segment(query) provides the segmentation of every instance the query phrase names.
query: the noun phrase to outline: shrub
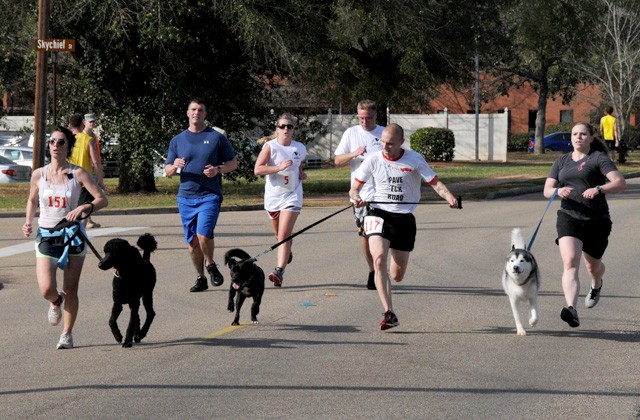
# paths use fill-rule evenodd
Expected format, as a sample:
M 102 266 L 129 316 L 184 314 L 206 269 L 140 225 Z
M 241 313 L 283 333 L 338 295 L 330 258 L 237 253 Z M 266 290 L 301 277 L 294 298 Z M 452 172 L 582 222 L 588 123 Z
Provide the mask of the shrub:
M 507 150 L 511 152 L 524 152 L 528 151 L 529 141 L 531 134 L 527 133 L 512 133 L 510 135 L 507 147 Z
M 445 128 L 427 127 L 416 130 L 410 137 L 410 143 L 411 149 L 423 155 L 427 161 L 441 161 L 448 162 L 452 161 L 454 156 L 455 140 L 453 132 Z
M 636 150 L 640 145 L 640 129 L 632 126 L 628 126 L 625 131 L 624 135 L 623 140 L 628 148 L 628 149 L 632 150 Z

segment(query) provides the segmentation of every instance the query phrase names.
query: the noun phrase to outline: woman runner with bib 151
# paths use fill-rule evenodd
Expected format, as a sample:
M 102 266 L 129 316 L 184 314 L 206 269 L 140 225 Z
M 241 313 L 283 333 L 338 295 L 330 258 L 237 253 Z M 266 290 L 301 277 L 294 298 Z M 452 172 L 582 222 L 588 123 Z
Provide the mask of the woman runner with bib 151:
M 308 177 L 301 166 L 306 156 L 306 147 L 301 143 L 293 140 L 295 121 L 294 116 L 284 112 L 278 119 L 276 123 L 276 137 L 265 143 L 255 163 L 254 174 L 266 177 L 264 200 L 264 208 L 268 213 L 273 230 L 279 242 L 291 235 L 298 215 L 303 205 L 303 194 L 302 181 Z M 277 288 L 282 285 L 283 277 L 286 266 L 292 261 L 291 240 L 278 247 L 276 269 L 268 275 L 270 280 Z
M 55 126 L 48 141 L 51 163 L 34 171 L 32 175 L 29 197 L 26 208 L 26 219 L 22 229 L 25 236 L 29 237 L 33 232 L 32 222 L 38 207 L 40 208 L 36 241 L 36 275 L 40 293 L 50 304 L 48 315 L 49 324 L 56 326 L 63 317 L 62 308 L 64 308 L 64 328 L 57 345 L 58 349 L 73 348 L 73 339 L 71 334 L 78 312 L 78 286 L 86 252 L 86 244 L 77 236 L 73 239 L 77 229 L 84 229 L 83 225 L 79 223 L 68 228 L 52 229 L 63 219 L 73 222 L 90 213 L 106 206 L 108 201 L 103 191 L 85 170 L 68 162 L 68 158 L 75 142 L 75 136 L 67 128 Z M 81 188 L 85 187 L 94 198 L 91 202 L 78 205 Z M 58 291 L 56 278 L 57 266 L 63 270 L 63 279 L 62 292 Z

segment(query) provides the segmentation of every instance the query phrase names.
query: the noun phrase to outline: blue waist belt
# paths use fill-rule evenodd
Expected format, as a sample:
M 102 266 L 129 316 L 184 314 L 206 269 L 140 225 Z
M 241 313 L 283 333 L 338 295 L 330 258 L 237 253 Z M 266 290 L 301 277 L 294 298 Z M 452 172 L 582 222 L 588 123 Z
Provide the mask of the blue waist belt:
M 83 240 L 79 236 L 80 230 L 86 236 L 83 225 L 79 223 L 75 223 L 55 230 L 53 229 L 38 227 L 38 235 L 44 238 L 61 237 L 64 239 L 63 248 L 63 252 L 58 260 L 57 264 L 59 268 L 64 270 L 67 267 L 68 263 L 69 250 L 71 246 L 78 246 L 83 244 Z

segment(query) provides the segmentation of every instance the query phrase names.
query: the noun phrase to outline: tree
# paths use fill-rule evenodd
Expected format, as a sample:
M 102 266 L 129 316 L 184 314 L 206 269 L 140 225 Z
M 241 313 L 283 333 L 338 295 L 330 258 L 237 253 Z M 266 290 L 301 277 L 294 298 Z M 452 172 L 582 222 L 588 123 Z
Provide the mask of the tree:
M 538 103 L 535 134 L 535 154 L 544 153 L 543 139 L 546 122 L 546 107 L 548 98 L 560 94 L 564 100 L 569 100 L 573 94 L 575 85 L 581 80 L 580 76 L 571 70 L 569 63 L 572 54 L 586 54 L 586 40 L 596 35 L 586 23 L 592 21 L 592 9 L 589 1 L 575 2 L 567 0 L 514 0 L 505 4 L 500 14 L 500 19 L 504 26 L 507 39 L 511 40 L 511 53 L 492 68 L 499 73 L 505 73 L 511 76 L 515 85 L 530 82 L 538 93 Z
M 469 39 L 467 32 L 458 29 L 471 27 L 474 19 L 473 8 L 469 8 L 467 2 L 457 0 L 441 1 L 335 0 L 332 6 L 333 18 L 327 24 L 328 41 L 315 56 L 309 58 L 310 68 L 309 77 L 317 87 L 322 86 L 324 96 L 333 101 L 353 106 L 363 98 L 375 99 L 381 106 L 392 104 L 395 111 L 415 111 L 428 109 L 428 103 L 442 82 L 467 80 L 473 67 L 474 44 L 473 38 Z M 483 31 L 484 26 L 478 26 L 478 32 Z
M 601 87 L 604 96 L 614 109 L 621 139 L 625 139 L 630 117 L 640 96 L 640 9 L 636 1 L 622 0 L 599 0 L 600 17 L 595 21 L 592 31 L 600 36 L 589 37 L 589 46 L 592 54 L 586 57 L 575 56 L 573 62 L 577 69 L 590 80 L 596 83 Z M 624 161 L 624 153 L 621 153 L 621 161 Z
M 0 93 L 17 94 L 25 103 L 33 103 L 33 94 L 34 90 L 32 80 L 26 76 L 31 72 L 35 72 L 35 60 L 34 41 L 37 36 L 37 3 L 30 0 L 0 0 L 0 9 L 6 11 L 0 15 L 0 31 L 2 42 L 0 42 Z M 6 112 L 10 113 L 15 111 L 10 104 Z
M 60 65 L 60 114 L 91 110 L 103 116 L 104 136 L 120 142 L 119 155 L 121 177 L 118 188 L 122 192 L 155 191 L 152 160 L 155 150 L 165 152 L 171 137 L 186 127 L 186 110 L 188 101 L 195 96 L 207 98 L 209 118 L 229 116 L 236 112 L 252 112 L 260 96 L 259 82 L 254 75 L 261 70 L 246 55 L 242 44 L 222 21 L 215 7 L 204 1 L 148 0 L 125 2 L 114 0 L 67 0 L 56 3 L 53 11 L 52 32 L 55 36 L 75 38 L 80 49 L 74 58 Z

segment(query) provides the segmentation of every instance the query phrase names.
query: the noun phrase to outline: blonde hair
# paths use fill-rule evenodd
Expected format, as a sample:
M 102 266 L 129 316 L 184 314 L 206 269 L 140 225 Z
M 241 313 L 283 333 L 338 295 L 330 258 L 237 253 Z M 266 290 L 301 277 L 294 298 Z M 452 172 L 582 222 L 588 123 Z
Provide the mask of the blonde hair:
M 277 135 L 275 132 L 271 134 L 260 138 L 260 139 L 256 140 L 259 145 L 262 145 L 268 141 L 269 141 L 277 137 Z
M 291 121 L 295 126 L 297 122 L 297 120 L 294 116 L 287 112 L 283 113 L 278 117 L 278 118 L 275 123 L 275 125 L 278 125 L 278 122 L 283 119 L 285 119 Z

